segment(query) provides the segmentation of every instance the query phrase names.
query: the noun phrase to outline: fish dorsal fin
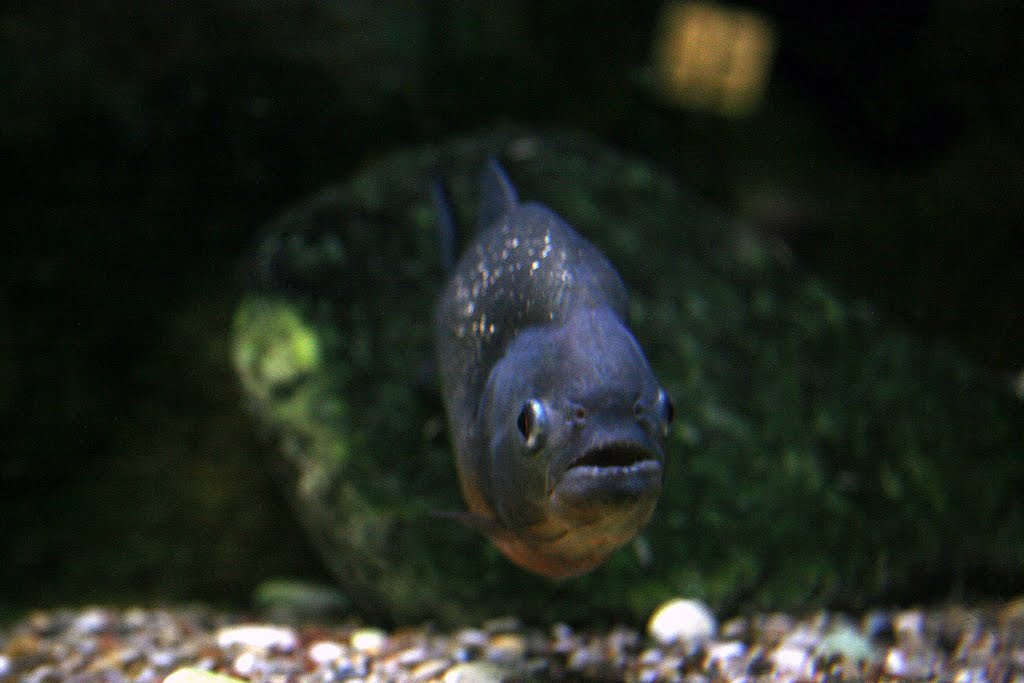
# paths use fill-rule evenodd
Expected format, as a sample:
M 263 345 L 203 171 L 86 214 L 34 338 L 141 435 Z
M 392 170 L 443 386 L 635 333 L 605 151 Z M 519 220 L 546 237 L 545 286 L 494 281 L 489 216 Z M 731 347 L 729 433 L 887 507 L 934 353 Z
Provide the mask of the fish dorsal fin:
M 431 195 L 438 222 L 438 230 L 440 261 L 442 272 L 449 273 L 453 271 L 458 255 L 459 248 L 460 230 L 445 182 L 439 173 L 435 173 L 432 179 L 431 188 Z
M 494 157 L 489 157 L 481 173 L 480 186 L 481 184 L 478 217 L 478 231 L 488 228 L 518 204 L 518 194 L 505 171 Z

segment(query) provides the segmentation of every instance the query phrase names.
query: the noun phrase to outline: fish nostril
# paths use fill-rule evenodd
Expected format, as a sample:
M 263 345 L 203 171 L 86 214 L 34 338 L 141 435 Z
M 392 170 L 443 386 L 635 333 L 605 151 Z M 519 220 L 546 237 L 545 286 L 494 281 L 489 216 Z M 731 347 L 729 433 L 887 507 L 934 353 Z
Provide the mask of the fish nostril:
M 633 413 L 636 418 L 640 418 L 644 412 L 644 408 L 643 404 L 639 399 L 633 404 Z

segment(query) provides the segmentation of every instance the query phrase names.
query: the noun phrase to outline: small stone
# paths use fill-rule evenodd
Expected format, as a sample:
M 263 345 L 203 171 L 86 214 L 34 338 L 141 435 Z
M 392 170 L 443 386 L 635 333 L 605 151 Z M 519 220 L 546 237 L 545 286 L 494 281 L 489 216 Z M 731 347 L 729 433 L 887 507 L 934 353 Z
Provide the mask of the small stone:
M 310 645 L 308 652 L 309 658 L 315 663 L 321 666 L 334 663 L 345 655 L 345 649 L 338 643 L 331 641 L 319 641 Z
M 703 663 L 704 673 L 713 680 L 735 680 L 744 678 L 743 674 L 746 665 L 747 645 L 740 641 L 728 641 L 712 643 L 707 646 L 706 657 Z
M 419 664 L 410 671 L 413 680 L 418 681 L 434 680 L 441 676 L 448 668 L 450 664 L 449 660 L 441 659 L 430 659 Z
M 989 680 L 984 669 L 978 668 L 969 668 L 958 671 L 953 679 L 953 683 L 983 683 Z
M 428 659 L 429 654 L 424 647 L 415 647 L 404 650 L 397 655 L 397 662 L 404 667 L 410 667 L 418 664 Z
M 481 648 L 485 646 L 488 638 L 487 633 L 482 630 L 466 628 L 458 632 L 456 640 L 461 646 L 472 648 Z
M 658 664 L 661 662 L 664 656 L 662 651 L 656 648 L 647 648 L 642 652 L 638 658 L 638 663 L 644 666 L 650 666 Z
M 861 627 L 863 632 L 871 639 L 879 641 L 888 644 L 892 644 L 895 634 L 895 630 L 891 616 L 887 612 L 880 610 L 874 610 L 869 612 L 863 617 Z
M 767 616 L 760 625 L 760 640 L 762 645 L 766 647 L 773 647 L 777 645 L 786 637 L 790 634 L 795 627 L 795 620 L 789 615 L 782 613 L 774 613 Z
M 569 670 L 580 672 L 591 670 L 595 670 L 606 663 L 603 650 L 598 643 L 592 643 L 586 646 L 577 648 L 569 657 L 566 665 Z
M 729 640 L 749 640 L 750 625 L 748 619 L 744 617 L 735 617 L 722 624 L 720 631 L 720 637 Z
M 126 610 L 122 616 L 122 622 L 125 627 L 132 630 L 137 630 L 141 629 L 146 625 L 150 618 L 150 613 L 139 607 L 131 607 Z
M 682 656 L 676 655 L 668 655 L 661 663 L 657 670 L 660 676 L 659 680 L 674 681 L 680 680 L 680 674 L 685 664 L 685 660 Z
M 502 633 L 492 637 L 486 649 L 486 657 L 489 661 L 505 664 L 518 664 L 524 660 L 527 650 L 525 639 L 521 635 L 510 633 Z
M 192 667 L 180 669 L 172 673 L 165 679 L 164 683 L 245 683 L 240 679 L 215 673 Z
M 640 672 L 637 678 L 638 683 L 656 683 L 659 679 L 659 674 L 657 670 L 647 669 Z
M 898 677 L 907 675 L 908 667 L 906 658 L 901 650 L 893 648 L 889 650 L 885 660 L 884 667 L 886 673 L 892 676 Z
M 818 644 L 820 639 L 818 635 L 809 625 L 801 624 L 784 636 L 778 646 L 780 648 L 794 648 L 809 652 L 815 648 Z
M 1008 602 L 1003 608 L 999 610 L 999 618 L 1002 623 L 1004 628 L 1024 628 L 1024 595 Z M 1024 371 L 1022 371 L 1022 377 L 1024 377 Z
M 745 656 L 747 649 L 745 644 L 739 641 L 726 641 L 708 645 L 707 656 L 708 664 L 715 663 L 720 665 L 729 660 L 741 658 Z
M 698 600 L 677 599 L 665 603 L 655 611 L 648 624 L 648 633 L 663 646 L 681 643 L 691 652 L 697 649 L 715 635 L 717 627 L 716 620 L 708 607 Z
M 386 647 L 388 639 L 387 635 L 383 630 L 372 628 L 364 628 L 353 632 L 350 638 L 350 644 L 357 651 L 371 655 L 371 656 L 380 654 Z
M 775 666 L 775 675 L 802 677 L 806 676 L 810 677 L 813 673 L 813 662 L 807 651 L 801 648 L 789 646 L 782 646 L 771 654 L 771 659 Z
M 157 683 L 157 681 L 161 680 L 161 676 L 153 667 L 146 667 L 139 672 L 135 677 L 133 683 Z
M 75 619 L 72 627 L 74 631 L 85 634 L 94 634 L 99 633 L 109 628 L 113 621 L 112 615 L 104 610 L 94 608 L 84 612 Z
M 491 662 L 478 661 L 458 664 L 449 669 L 442 678 L 443 683 L 502 683 L 506 681 L 515 680 L 518 676 L 518 672 L 514 669 Z
M 772 663 L 761 648 L 756 648 L 747 665 L 748 673 L 754 676 L 762 676 L 770 673 L 773 667 Z
M 572 628 L 563 623 L 557 623 L 551 629 L 551 636 L 552 640 L 551 647 L 552 651 L 562 654 L 567 654 L 575 648 L 576 642 Z
M 57 670 L 52 666 L 44 665 L 36 668 L 31 671 L 21 679 L 21 683 L 59 683 L 62 679 Z
M 639 632 L 633 629 L 621 626 L 616 626 L 608 635 L 608 647 L 616 652 L 634 651 L 638 648 L 641 638 Z
M 219 647 L 226 649 L 235 646 L 265 650 L 273 649 L 283 652 L 290 652 L 298 645 L 298 639 L 294 631 L 289 628 L 265 625 L 243 625 L 223 628 L 217 634 L 216 639 Z
M 257 670 L 257 660 L 255 654 L 251 651 L 247 651 L 237 656 L 232 664 L 233 671 L 241 676 L 248 677 L 252 675 Z
M 837 655 L 855 662 L 864 661 L 871 661 L 877 657 L 869 640 L 859 632 L 848 627 L 841 627 L 826 635 L 817 645 L 815 649 L 815 654 L 826 659 Z
M 177 664 L 179 657 L 175 651 L 166 649 L 154 650 L 148 653 L 148 658 L 151 665 L 159 669 L 167 669 L 172 667 Z
M 367 673 L 368 666 L 365 661 L 359 662 L 354 662 L 348 659 L 343 659 L 333 665 L 333 669 L 330 680 L 344 680 L 349 678 L 365 676 Z
M 923 612 L 916 610 L 909 610 L 897 614 L 893 621 L 893 626 L 894 630 L 899 637 L 915 641 L 922 639 L 925 631 L 925 618 Z

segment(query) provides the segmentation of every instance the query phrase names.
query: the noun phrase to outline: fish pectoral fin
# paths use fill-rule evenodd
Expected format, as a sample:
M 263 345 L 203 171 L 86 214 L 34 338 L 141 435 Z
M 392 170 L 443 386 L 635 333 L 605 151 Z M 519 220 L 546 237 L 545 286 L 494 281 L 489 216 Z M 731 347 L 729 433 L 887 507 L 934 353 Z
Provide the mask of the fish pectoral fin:
M 467 527 L 477 531 L 489 537 L 500 537 L 507 534 L 507 529 L 497 520 L 493 518 L 480 515 L 467 511 L 431 511 L 432 516 L 439 518 L 455 521 Z

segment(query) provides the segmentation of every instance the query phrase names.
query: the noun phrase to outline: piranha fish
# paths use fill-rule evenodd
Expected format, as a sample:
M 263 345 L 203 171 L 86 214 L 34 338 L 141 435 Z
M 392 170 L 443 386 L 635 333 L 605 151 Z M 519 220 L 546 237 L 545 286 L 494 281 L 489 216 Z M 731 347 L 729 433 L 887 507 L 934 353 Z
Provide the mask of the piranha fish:
M 487 535 L 510 560 L 528 570 L 557 580 L 583 574 L 603 563 L 612 552 L 633 538 L 651 517 L 662 487 L 666 437 L 674 409 L 627 325 L 627 293 L 623 282 L 605 256 L 548 207 L 536 202 L 520 202 L 515 189 L 498 162 L 491 158 L 482 171 L 477 233 L 455 266 L 437 304 L 435 326 L 437 364 L 462 493 L 469 510 L 450 515 Z M 439 183 L 434 192 L 443 232 L 454 235 L 453 214 Z M 454 251 L 454 239 L 442 239 Z

